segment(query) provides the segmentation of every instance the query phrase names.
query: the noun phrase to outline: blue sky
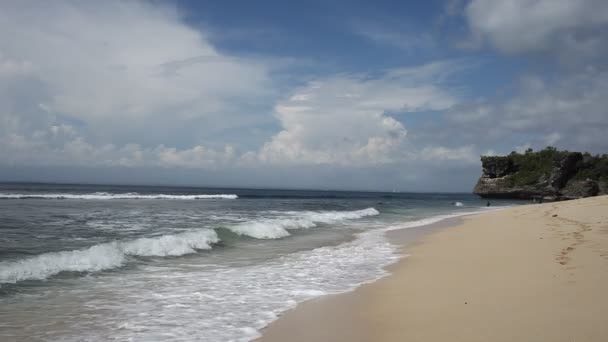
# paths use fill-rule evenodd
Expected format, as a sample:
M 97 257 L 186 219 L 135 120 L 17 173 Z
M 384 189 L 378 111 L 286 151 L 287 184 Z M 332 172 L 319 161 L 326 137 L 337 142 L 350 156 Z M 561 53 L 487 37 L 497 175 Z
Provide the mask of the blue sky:
M 408 66 L 415 66 L 435 60 L 456 59 L 473 59 L 470 63 L 477 63 L 477 72 L 468 74 L 467 80 L 472 96 L 492 96 L 499 85 L 510 81 L 526 62 L 517 58 L 505 58 L 491 50 L 474 51 L 458 48 L 459 41 L 467 39 L 467 24 L 462 16 L 448 15 L 445 1 L 414 2 L 410 1 L 318 1 L 302 2 L 266 1 L 262 3 L 236 1 L 232 2 L 214 2 L 180 1 L 179 6 L 185 13 L 185 20 L 194 27 L 210 33 L 210 39 L 216 47 L 228 54 L 246 56 L 261 56 L 299 60 L 303 64 L 289 71 L 290 76 L 299 71 L 303 74 L 294 81 L 302 81 L 309 77 L 331 73 L 376 72 L 380 70 Z
M 469 191 L 480 173 L 479 156 L 547 146 L 600 153 L 608 152 L 605 132 L 608 127 L 608 75 L 605 59 L 608 42 L 608 3 L 598 0 L 546 0 L 346 1 L 290 2 L 278 1 L 140 1 L 74 2 L 65 0 L 46 3 L 34 1 L 3 2 L 0 11 L 0 180 L 108 183 L 142 183 L 223 186 L 424 191 Z

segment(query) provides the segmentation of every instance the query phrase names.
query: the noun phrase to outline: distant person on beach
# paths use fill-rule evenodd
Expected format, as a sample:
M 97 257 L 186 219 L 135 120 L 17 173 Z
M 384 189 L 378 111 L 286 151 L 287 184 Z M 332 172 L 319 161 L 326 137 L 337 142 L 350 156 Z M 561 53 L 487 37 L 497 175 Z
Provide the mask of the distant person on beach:
M 488 207 L 492 206 L 491 205 L 490 201 L 488 201 L 486 205 Z

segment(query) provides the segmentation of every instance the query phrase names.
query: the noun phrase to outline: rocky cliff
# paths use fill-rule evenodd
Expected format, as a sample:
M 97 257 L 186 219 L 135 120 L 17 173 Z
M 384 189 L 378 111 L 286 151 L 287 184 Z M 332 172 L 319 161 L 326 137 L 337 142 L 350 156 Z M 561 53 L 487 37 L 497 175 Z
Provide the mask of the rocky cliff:
M 485 156 L 481 157 L 483 172 L 473 191 L 476 194 L 486 198 L 508 198 L 557 200 L 577 198 L 608 194 L 608 155 L 594 156 L 587 153 L 560 151 L 550 147 L 536 153 L 530 149 L 523 154 L 514 152 L 506 156 Z

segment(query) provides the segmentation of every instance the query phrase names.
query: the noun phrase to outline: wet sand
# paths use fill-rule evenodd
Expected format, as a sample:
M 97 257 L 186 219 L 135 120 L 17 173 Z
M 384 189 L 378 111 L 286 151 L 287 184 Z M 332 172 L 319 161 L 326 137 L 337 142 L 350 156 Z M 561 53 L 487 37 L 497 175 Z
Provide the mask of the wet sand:
M 262 341 L 566 341 L 608 341 L 608 205 L 608 196 L 573 201 L 523 206 L 500 211 L 483 213 L 444 223 L 453 226 L 418 237 L 416 243 L 404 246 L 404 252 L 409 255 L 389 268 L 391 275 L 371 284 L 364 285 L 349 293 L 323 297 L 300 304 L 296 309 L 289 311 L 263 331 Z M 392 241 L 402 241 L 404 231 L 390 233 Z

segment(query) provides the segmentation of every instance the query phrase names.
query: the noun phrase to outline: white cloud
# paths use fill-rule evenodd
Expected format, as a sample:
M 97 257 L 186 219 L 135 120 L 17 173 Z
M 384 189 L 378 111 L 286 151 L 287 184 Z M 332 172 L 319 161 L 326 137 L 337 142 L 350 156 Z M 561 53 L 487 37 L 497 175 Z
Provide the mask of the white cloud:
M 527 70 L 511 86 L 514 91 L 506 98 L 485 99 L 470 103 L 464 103 L 445 113 L 445 122 L 435 124 L 436 137 L 441 137 L 440 131 L 449 131 L 449 138 L 463 143 L 474 142 L 483 146 L 500 146 L 500 150 L 539 148 L 549 145 L 556 145 L 561 148 L 602 152 L 608 149 L 608 143 L 604 136 L 608 126 L 608 117 L 605 110 L 608 106 L 608 78 L 606 56 L 608 52 L 608 2 L 601 0 L 518 0 L 510 1 L 488 0 L 471 0 L 466 7 L 464 13 L 475 43 L 487 43 L 501 53 L 541 59 L 544 68 L 539 71 Z M 532 63 L 533 68 L 538 64 Z
M 520 145 L 515 147 L 515 151 L 519 153 L 523 153 L 527 150 L 533 147 L 532 146 L 530 143 L 526 143 L 522 145 Z
M 179 150 L 175 148 L 168 148 L 161 145 L 153 151 L 155 156 L 158 156 L 158 161 L 160 166 L 167 167 L 203 168 L 215 168 L 220 167 L 232 162 L 235 156 L 235 152 L 233 147 L 229 145 L 224 146 L 223 150 L 217 150 L 204 147 L 199 145 L 185 150 Z
M 561 138 L 561 134 L 557 132 L 554 132 L 549 134 L 544 137 L 545 142 L 548 146 L 552 146 L 556 144 Z
M 198 168 L 213 168 L 222 166 L 234 159 L 234 147 L 217 140 L 212 148 L 199 142 L 184 148 L 169 147 L 180 141 L 201 141 L 214 125 L 237 125 L 243 109 L 267 100 L 273 89 L 269 67 L 260 61 L 235 58 L 218 52 L 204 34 L 184 24 L 178 11 L 171 7 L 135 1 L 79 2 L 55 1 L 51 3 L 5 2 L 0 5 L 0 158 L 2 164 L 36 165 L 125 166 L 144 166 Z M 155 143 L 142 145 L 141 140 Z
M 373 25 L 363 25 L 355 29 L 355 32 L 362 37 L 367 39 L 375 44 L 394 47 L 407 52 L 413 52 L 420 49 L 429 49 L 435 47 L 436 43 L 430 33 L 417 33 L 403 32 L 396 30 L 388 30 L 382 27 Z
M 47 130 L 37 130 L 28 135 L 5 131 L 0 134 L 0 155 L 3 156 L 2 164 L 41 166 L 55 165 L 86 166 L 154 167 L 173 168 L 203 168 L 214 169 L 225 166 L 233 162 L 235 157 L 235 152 L 232 146 L 226 145 L 221 149 L 215 149 L 199 145 L 185 149 L 179 149 L 162 145 L 152 148 L 145 148 L 138 144 L 128 144 L 121 146 L 110 143 L 103 143 L 94 145 L 86 141 L 75 128 L 69 125 L 51 125 Z
M 434 129 L 428 133 L 436 139 L 443 141 L 449 140 L 464 143 L 474 143 L 484 146 L 502 146 L 510 149 L 527 142 L 526 147 L 541 148 L 548 145 L 557 145 L 558 147 L 579 150 L 588 150 L 599 153 L 608 150 L 608 142 L 605 137 L 605 133 L 608 129 L 608 117 L 605 112 L 608 107 L 608 72 L 581 72 L 560 75 L 561 77 L 549 81 L 529 75 L 522 78 L 516 86 L 517 91 L 509 98 L 502 100 L 489 100 L 460 105 L 445 113 L 445 121 L 436 123 Z M 442 131 L 449 132 L 448 136 L 442 136 Z
M 202 140 L 200 135 L 211 132 L 218 127 L 225 129 L 238 123 L 246 109 L 268 101 L 274 93 L 269 66 L 257 60 L 236 58 L 219 52 L 209 41 L 205 34 L 186 25 L 177 9 L 162 4 L 134 1 L 75 2 L 59 0 L 47 3 L 33 2 L 3 2 L 0 6 L 0 110 L 0 116 L 19 116 L 24 129 L 33 130 L 50 123 L 77 122 L 88 140 L 119 141 L 126 143 L 142 140 L 157 144 L 168 138 L 190 143 Z M 172 132 L 176 125 L 181 125 L 181 131 Z
M 19 61 L 7 58 L 2 55 L 2 51 L 0 51 L 0 77 L 3 77 L 22 74 L 26 74 L 32 71 L 32 65 L 27 61 Z
M 472 145 L 462 146 L 463 147 L 451 148 L 442 146 L 438 146 L 428 147 L 423 148 L 420 154 L 420 159 L 428 161 L 428 160 L 435 161 L 442 161 L 446 160 L 464 162 L 477 162 L 479 159 L 479 155 L 480 154 L 476 153 L 475 146 Z
M 490 149 L 486 151 L 481 154 L 483 156 L 494 156 L 500 154 L 498 153 L 494 150 L 492 149 Z
M 186 168 L 216 168 L 265 164 L 294 165 L 381 165 L 419 158 L 420 148 L 408 146 L 406 127 L 393 116 L 415 111 L 444 110 L 458 102 L 458 95 L 444 83 L 453 73 L 469 66 L 463 61 L 436 62 L 409 68 L 396 68 L 377 74 L 346 74 L 321 77 L 295 90 L 276 103 L 276 84 L 271 78 L 271 66 L 262 60 L 237 58 L 218 51 L 204 33 L 187 26 L 176 8 L 157 3 L 112 1 L 88 3 L 61 1 L 46 4 L 24 2 L 2 3 L 0 14 L 0 155 L 4 164 L 61 165 L 147 166 Z M 282 128 L 257 150 L 252 146 L 238 148 L 232 141 L 206 137 L 219 131 L 254 123 L 273 113 L 251 113 L 250 108 L 271 107 Z M 456 147 L 449 151 L 428 143 L 427 156 L 446 160 L 448 155 L 462 155 Z M 391 44 L 403 44 L 400 37 L 368 29 L 367 34 Z M 243 154 L 238 150 L 251 150 Z
M 261 162 L 283 164 L 317 164 L 372 165 L 389 163 L 411 158 L 411 151 L 405 150 L 406 128 L 390 113 L 404 113 L 413 111 L 442 110 L 450 107 L 457 102 L 457 97 L 448 89 L 441 84 L 442 79 L 459 67 L 457 63 L 442 62 L 411 68 L 395 69 L 374 77 L 367 75 L 342 75 L 316 80 L 297 90 L 286 100 L 279 103 L 276 107 L 276 116 L 281 121 L 282 130 L 263 146 L 256 156 L 249 154 L 244 157 L 248 160 L 256 159 Z
M 493 0 L 472 0 L 466 8 L 466 16 L 475 39 L 486 40 L 503 52 L 514 54 L 519 53 L 550 53 L 559 55 L 562 60 L 571 63 L 580 63 L 581 58 L 596 58 L 601 53 L 606 51 L 608 24 L 608 2 L 601 0 L 515 0 L 511 1 Z
M 408 112 L 447 111 L 460 102 L 459 92 L 448 82 L 454 73 L 470 67 L 470 61 L 443 61 L 406 68 L 395 68 L 378 73 L 330 75 L 318 78 L 279 97 L 272 64 L 258 58 L 238 58 L 219 51 L 203 33 L 185 24 L 178 10 L 162 3 L 130 1 L 76 2 L 58 0 L 51 3 L 5 2 L 0 5 L 0 164 L 26 165 L 151 167 L 225 170 L 243 167 L 307 167 L 327 170 L 371 167 L 397 173 L 404 164 L 411 170 L 406 177 L 428 173 L 422 165 L 477 163 L 476 143 L 464 140 L 436 141 L 435 137 L 413 142 L 411 136 L 425 129 L 415 126 L 408 131 Z M 475 123 L 499 115 L 515 118 L 500 125 L 526 125 L 526 116 L 518 111 L 517 100 L 503 105 L 485 103 L 473 113 L 453 112 L 453 124 Z M 429 36 L 411 37 L 376 29 L 361 33 L 380 44 L 389 44 L 405 49 L 426 46 Z M 239 141 L 262 120 L 272 116 L 273 109 L 280 128 L 276 134 L 258 137 L 261 147 L 239 145 Z M 547 113 L 555 96 L 544 82 L 537 82 L 534 95 L 546 103 Z M 559 141 L 568 140 L 562 129 L 545 131 L 545 139 Z M 561 96 L 562 101 L 576 101 L 575 97 Z M 261 107 L 271 109 L 264 113 Z

